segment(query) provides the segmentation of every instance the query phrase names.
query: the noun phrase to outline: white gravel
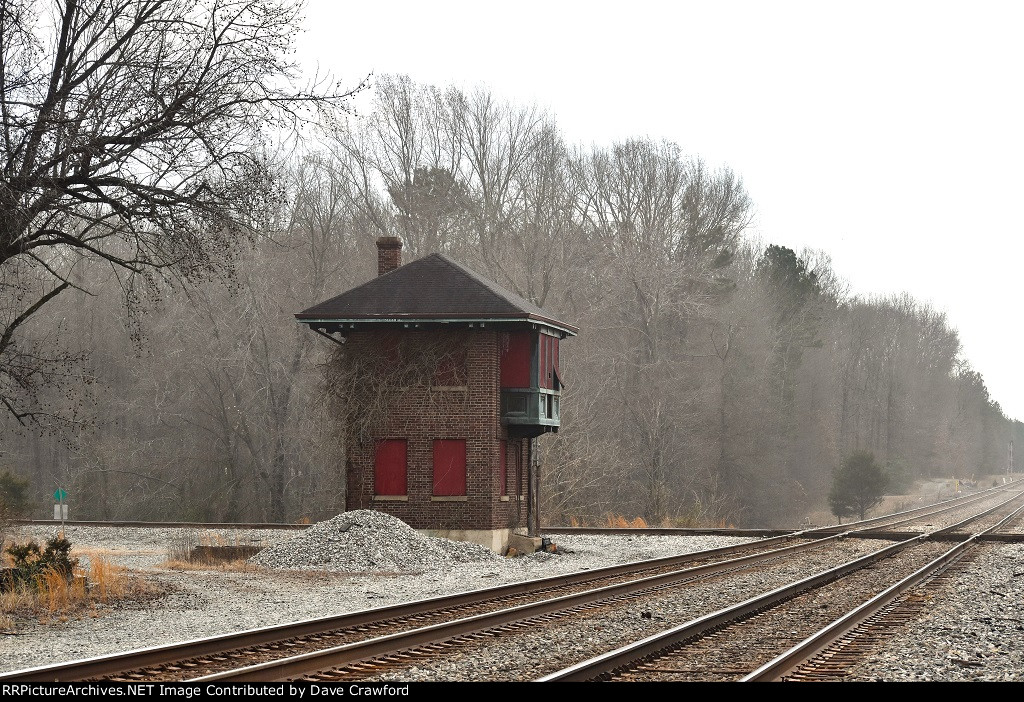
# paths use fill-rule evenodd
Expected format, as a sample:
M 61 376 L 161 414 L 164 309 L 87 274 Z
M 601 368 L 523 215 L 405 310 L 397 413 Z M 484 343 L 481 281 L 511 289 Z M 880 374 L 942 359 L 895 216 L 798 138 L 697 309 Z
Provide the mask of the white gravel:
M 0 635 L 0 671 L 9 671 L 279 623 L 364 609 L 410 600 L 643 559 L 731 545 L 748 539 L 728 537 L 628 536 L 554 536 L 555 542 L 569 553 L 543 554 L 509 559 L 493 557 L 459 563 L 461 544 L 445 559 L 437 554 L 403 573 L 348 573 L 328 570 L 170 571 L 160 566 L 181 531 L 173 529 L 68 527 L 67 534 L 79 556 L 100 555 L 168 589 L 168 593 L 159 599 L 73 617 L 17 621 L 15 635 Z M 950 588 L 953 598 L 939 600 L 929 615 L 859 668 L 859 680 L 1018 680 L 1024 673 L 1024 616 L 1019 609 L 1024 599 L 1024 545 L 998 545 L 974 561 Z M 208 543 L 273 545 L 309 533 L 280 530 L 226 530 L 199 534 Z M 42 539 L 54 531 L 49 527 L 21 527 L 16 533 Z
M 423 535 L 394 516 L 371 510 L 354 510 L 316 524 L 304 531 L 268 547 L 248 560 L 252 563 L 269 568 L 299 570 L 319 570 L 336 572 L 413 573 L 440 568 L 446 568 L 455 563 L 499 561 L 502 557 L 482 546 Z
M 856 668 L 854 680 L 914 681 L 1024 681 L 1024 544 L 986 546 L 986 552 L 965 566 L 965 571 L 949 585 L 944 597 L 937 598 L 925 616 L 891 639 L 889 643 Z
M 170 547 L 182 537 L 177 529 L 67 527 L 66 534 L 77 555 L 99 554 L 171 590 L 159 600 L 125 605 L 91 616 L 18 621 L 15 635 L 0 635 L 0 672 L 16 670 L 315 617 L 338 614 L 402 602 L 655 557 L 671 555 L 742 543 L 749 538 L 657 536 L 651 537 L 556 536 L 552 538 L 567 554 L 538 553 L 515 558 L 494 557 L 459 563 L 466 553 L 480 553 L 470 544 L 454 544 L 454 550 L 463 555 L 434 561 L 433 566 L 414 573 L 346 573 L 324 570 L 309 571 L 264 569 L 240 572 L 222 571 L 172 571 L 160 567 Z M 217 530 L 199 535 L 204 542 L 240 543 L 248 542 L 283 543 L 299 535 L 293 530 Z M 54 532 L 51 527 L 21 527 L 15 534 L 43 539 Z

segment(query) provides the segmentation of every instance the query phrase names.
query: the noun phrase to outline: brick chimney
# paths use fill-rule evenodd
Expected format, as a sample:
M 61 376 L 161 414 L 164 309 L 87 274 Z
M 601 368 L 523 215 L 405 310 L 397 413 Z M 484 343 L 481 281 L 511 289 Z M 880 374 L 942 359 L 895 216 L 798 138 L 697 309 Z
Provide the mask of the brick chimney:
M 402 265 L 402 240 L 398 237 L 390 236 L 377 239 L 376 244 L 378 251 L 378 277 L 394 270 Z

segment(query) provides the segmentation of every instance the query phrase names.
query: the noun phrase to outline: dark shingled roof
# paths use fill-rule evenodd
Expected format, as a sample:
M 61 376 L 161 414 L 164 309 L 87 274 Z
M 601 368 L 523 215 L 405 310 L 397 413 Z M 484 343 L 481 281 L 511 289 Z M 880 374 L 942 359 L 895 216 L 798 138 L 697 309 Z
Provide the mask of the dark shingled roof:
M 467 320 L 532 320 L 575 335 L 578 329 L 556 319 L 542 309 L 442 254 L 432 254 L 407 264 L 337 296 L 313 306 L 295 315 L 300 322 L 350 322 L 380 320 L 410 321 Z

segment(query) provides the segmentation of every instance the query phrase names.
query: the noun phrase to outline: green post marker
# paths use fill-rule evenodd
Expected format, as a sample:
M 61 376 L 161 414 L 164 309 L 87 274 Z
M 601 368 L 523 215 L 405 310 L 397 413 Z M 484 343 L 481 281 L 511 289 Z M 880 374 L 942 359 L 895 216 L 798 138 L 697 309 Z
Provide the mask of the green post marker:
M 60 518 L 61 522 L 61 529 L 63 534 L 64 527 L 64 523 L 67 513 L 65 504 L 68 494 L 64 489 L 58 488 L 52 495 L 57 503 L 55 506 L 55 519 Z

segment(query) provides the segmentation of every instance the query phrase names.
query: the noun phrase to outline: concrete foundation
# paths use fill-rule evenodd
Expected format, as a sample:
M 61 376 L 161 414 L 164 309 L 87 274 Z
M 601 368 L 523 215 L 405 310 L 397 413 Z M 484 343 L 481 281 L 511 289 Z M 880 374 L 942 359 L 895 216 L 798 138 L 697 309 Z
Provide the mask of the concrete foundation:
M 541 537 L 530 537 L 510 529 L 481 530 L 431 529 L 420 529 L 419 532 L 429 536 L 444 538 L 457 541 L 463 541 L 484 546 L 496 553 L 504 555 L 508 552 L 510 548 L 514 548 L 519 554 L 532 553 L 540 550 L 542 542 Z
M 504 555 L 508 549 L 510 537 L 512 533 L 512 529 L 474 530 L 442 529 L 420 529 L 419 532 L 429 536 L 444 538 L 457 541 L 463 541 L 484 546 L 496 553 Z

